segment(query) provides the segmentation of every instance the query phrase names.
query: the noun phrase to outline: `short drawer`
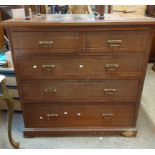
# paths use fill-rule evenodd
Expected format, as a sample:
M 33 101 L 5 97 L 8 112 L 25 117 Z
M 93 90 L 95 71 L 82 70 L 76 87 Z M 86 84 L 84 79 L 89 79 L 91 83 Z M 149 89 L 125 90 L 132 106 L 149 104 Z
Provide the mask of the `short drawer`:
M 107 57 L 106 59 L 74 59 L 54 60 L 39 60 L 35 59 L 29 60 L 27 59 L 23 60 L 19 60 L 19 71 L 20 77 L 34 79 L 103 79 L 107 78 L 112 79 L 123 77 L 128 77 L 126 78 L 137 76 L 139 76 L 142 70 L 142 65 L 143 59 L 141 54 L 136 54 L 134 55 L 129 55 Z
M 80 37 L 79 32 L 14 32 L 13 35 L 14 36 L 13 41 L 13 46 L 15 49 L 19 49 L 19 52 L 21 56 L 25 56 L 30 55 L 30 56 L 35 55 L 35 56 L 40 55 L 55 53 L 74 53 L 79 51 L 80 45 Z
M 86 101 L 112 101 L 116 102 L 125 101 L 136 101 L 138 91 L 139 81 L 137 80 L 114 80 L 94 81 L 66 81 L 48 81 L 50 80 L 45 81 L 41 81 L 37 80 L 38 81 L 29 81 L 31 82 L 26 81 L 22 83 L 21 82 L 21 86 L 23 97 L 25 102 L 43 102 L 62 101 L 60 100 L 67 101 L 72 100 L 72 101 L 76 100 L 77 101 L 85 100 Z
M 86 37 L 86 43 L 84 49 L 83 47 L 83 52 L 94 53 L 114 52 L 144 52 L 147 41 L 147 36 L 150 34 L 146 31 L 104 31 L 100 32 L 87 32 Z
M 53 106 L 45 104 L 40 105 L 30 104 L 26 104 L 24 109 L 25 111 L 27 122 L 27 127 L 38 127 L 36 128 L 43 127 L 77 127 L 84 126 L 89 127 L 87 126 L 110 127 L 129 127 L 133 125 L 134 108 L 129 106 L 123 107 L 125 106 L 118 106 L 114 107 L 108 106 Z

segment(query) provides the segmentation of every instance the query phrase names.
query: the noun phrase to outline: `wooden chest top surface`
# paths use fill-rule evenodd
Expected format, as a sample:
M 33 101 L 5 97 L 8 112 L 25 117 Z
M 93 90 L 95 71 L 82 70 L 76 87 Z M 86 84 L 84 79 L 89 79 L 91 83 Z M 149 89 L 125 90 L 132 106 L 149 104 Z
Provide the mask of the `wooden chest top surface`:
M 77 14 L 43 14 L 40 16 L 33 15 L 31 20 L 25 20 L 24 18 L 20 19 L 11 19 L 1 22 L 0 25 L 5 27 L 24 26 L 100 26 L 107 25 L 111 26 L 116 25 L 155 25 L 155 19 L 150 17 L 142 16 L 129 13 L 128 14 L 120 13 L 114 13 L 110 14 L 105 14 L 105 19 L 100 19 L 94 16 L 95 15 Z

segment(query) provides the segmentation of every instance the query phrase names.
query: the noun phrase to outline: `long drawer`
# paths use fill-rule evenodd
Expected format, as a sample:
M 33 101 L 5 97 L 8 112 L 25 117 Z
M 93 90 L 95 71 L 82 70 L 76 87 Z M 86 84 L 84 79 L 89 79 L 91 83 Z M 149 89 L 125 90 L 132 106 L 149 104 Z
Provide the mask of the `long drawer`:
M 69 80 L 65 81 L 55 81 L 51 80 L 43 81 L 38 80 L 36 81 L 30 81 L 26 80 L 26 81 L 21 83 L 22 96 L 23 96 L 25 102 L 44 102 L 61 101 L 61 100 L 65 101 L 69 100 L 76 101 L 82 100 L 93 101 L 99 101 L 97 100 L 104 101 L 111 101 L 118 102 L 129 101 L 133 102 L 136 101 L 137 97 L 139 81 L 137 80 L 115 80 L 95 81 L 73 81 Z
M 87 32 L 86 37 L 86 43 L 84 49 L 83 47 L 83 52 L 91 53 L 95 53 L 114 52 L 144 52 L 146 46 L 147 40 L 147 36 L 150 34 L 146 31 L 122 31 L 117 30 L 119 31 L 109 31 L 95 32 L 97 31 L 91 32 Z
M 105 59 L 90 59 L 86 58 L 80 59 L 74 59 L 72 58 L 56 60 L 44 60 L 30 59 L 19 60 L 19 71 L 20 77 L 34 79 L 102 79 L 107 78 L 111 79 L 123 77 L 128 77 L 140 76 L 140 74 L 142 70 L 142 66 L 143 58 L 141 54 L 130 55 L 130 54 L 125 57 L 123 54 L 123 56 L 119 55 L 119 56 L 108 57 Z
M 34 127 L 38 128 L 43 127 L 77 127 L 84 126 L 88 127 L 89 126 L 93 127 L 97 126 L 104 127 L 131 127 L 133 123 L 134 108 L 129 106 L 124 107 L 124 106 L 113 107 L 109 106 L 57 106 L 51 106 L 47 104 L 38 105 L 32 104 L 26 104 L 25 107 L 25 111 L 27 123 L 27 127 Z
M 80 45 L 80 36 L 79 32 L 48 32 L 44 31 L 46 32 L 14 32 L 13 35 L 13 45 L 15 49 L 21 49 L 20 55 L 34 55 L 36 56 L 39 55 L 43 55 L 47 54 L 49 55 L 55 53 L 75 53 L 79 51 Z

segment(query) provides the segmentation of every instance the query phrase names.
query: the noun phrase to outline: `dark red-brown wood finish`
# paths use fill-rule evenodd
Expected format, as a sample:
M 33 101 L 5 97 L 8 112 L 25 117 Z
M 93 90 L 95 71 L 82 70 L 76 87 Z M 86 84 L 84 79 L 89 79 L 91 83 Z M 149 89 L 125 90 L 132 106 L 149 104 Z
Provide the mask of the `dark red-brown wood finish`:
M 133 15 L 127 16 L 116 13 L 105 16 L 105 20 L 100 20 L 88 15 L 43 15 L 40 17 L 33 17 L 29 22 L 23 19 L 9 20 L 1 23 L 7 30 L 9 36 L 11 49 L 12 53 L 22 105 L 25 125 L 24 135 L 27 137 L 42 136 L 56 136 L 89 135 L 120 134 L 128 137 L 137 135 L 136 123 L 143 85 L 149 54 L 152 38 L 151 32 L 155 22 L 152 18 Z

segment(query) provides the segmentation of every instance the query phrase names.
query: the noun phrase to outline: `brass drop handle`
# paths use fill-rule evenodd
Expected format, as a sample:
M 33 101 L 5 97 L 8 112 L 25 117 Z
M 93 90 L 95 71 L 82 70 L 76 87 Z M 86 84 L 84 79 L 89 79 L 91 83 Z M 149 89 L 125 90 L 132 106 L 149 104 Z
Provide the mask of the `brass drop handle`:
M 57 118 L 59 115 L 56 113 L 50 113 L 52 114 L 47 114 L 47 118 L 49 119 L 52 118 Z
M 117 90 L 115 89 L 104 89 L 104 93 L 110 95 L 111 95 L 115 94 Z
M 111 118 L 115 115 L 111 113 L 104 113 L 103 112 L 102 117 L 106 119 L 107 118 Z
M 55 88 L 51 87 L 44 89 L 44 93 L 56 93 L 57 90 Z
M 119 65 L 120 64 L 106 64 L 105 67 L 107 71 L 116 71 L 118 69 Z
M 42 65 L 42 69 L 46 71 L 48 71 L 52 70 L 57 66 L 53 64 L 49 64 L 51 65 Z
M 117 44 L 109 44 L 110 47 L 119 47 L 121 45 Z
M 122 42 L 122 40 L 107 40 L 108 45 L 111 47 L 119 47 Z
M 38 42 L 41 47 L 45 48 L 49 48 L 53 46 L 54 42 L 52 41 L 40 41 Z

